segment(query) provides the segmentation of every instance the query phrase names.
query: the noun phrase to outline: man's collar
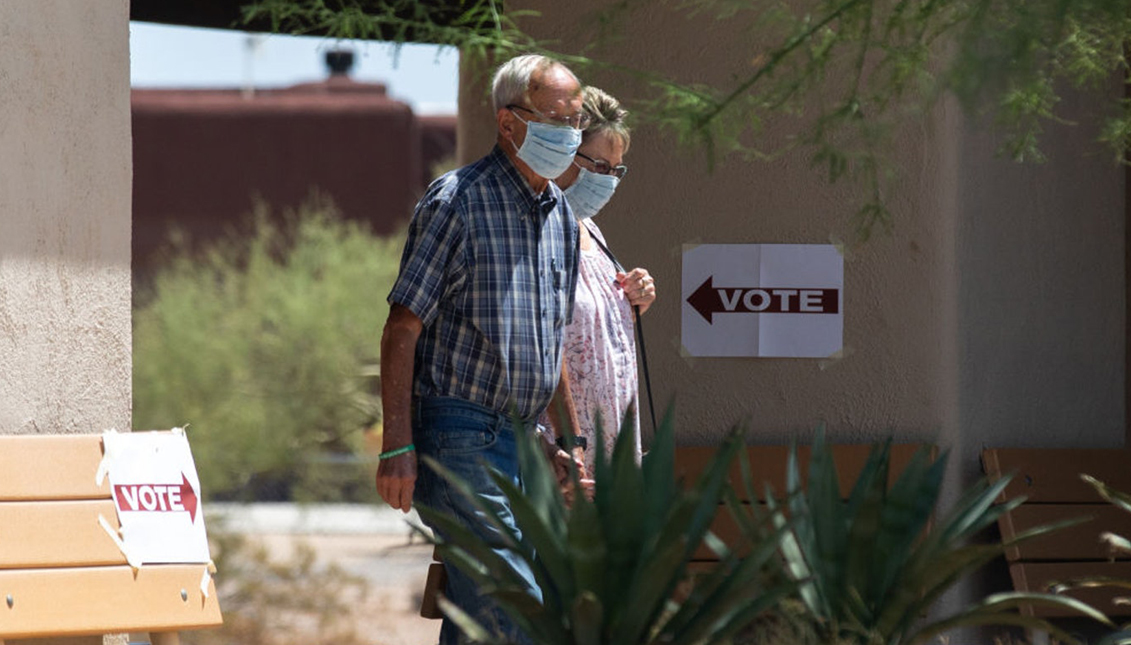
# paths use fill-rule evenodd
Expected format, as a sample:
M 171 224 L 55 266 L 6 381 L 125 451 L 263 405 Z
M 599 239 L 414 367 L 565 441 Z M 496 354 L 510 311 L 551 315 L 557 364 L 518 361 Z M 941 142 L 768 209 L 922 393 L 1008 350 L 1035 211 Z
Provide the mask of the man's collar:
M 546 188 L 537 195 L 500 145 L 496 144 L 490 155 L 493 162 L 499 164 L 503 173 L 514 185 L 522 200 L 522 212 L 533 212 L 536 208 L 543 219 L 558 205 L 558 197 L 554 190 L 552 181 L 548 181 Z
M 554 182 L 550 182 L 547 186 L 546 190 L 539 196 L 539 200 L 537 206 L 541 218 L 545 219 L 555 208 L 558 204 L 558 198 L 550 187 Z

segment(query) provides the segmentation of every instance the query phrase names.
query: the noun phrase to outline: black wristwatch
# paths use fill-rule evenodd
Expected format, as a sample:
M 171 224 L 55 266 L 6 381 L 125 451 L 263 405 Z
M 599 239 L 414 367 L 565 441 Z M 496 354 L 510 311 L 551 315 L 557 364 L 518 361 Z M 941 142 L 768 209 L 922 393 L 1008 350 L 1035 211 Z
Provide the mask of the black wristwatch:
M 588 444 L 587 437 L 580 435 L 574 435 L 573 442 L 574 447 L 578 447 L 583 450 L 587 450 Z M 557 446 L 564 450 L 568 450 L 564 437 L 558 437 L 555 442 Z

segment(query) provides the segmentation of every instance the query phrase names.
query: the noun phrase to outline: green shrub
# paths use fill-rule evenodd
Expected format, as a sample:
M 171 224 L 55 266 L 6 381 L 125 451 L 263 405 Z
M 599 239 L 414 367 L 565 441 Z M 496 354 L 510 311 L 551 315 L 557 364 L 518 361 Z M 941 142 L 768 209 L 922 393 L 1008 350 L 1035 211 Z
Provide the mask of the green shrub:
M 448 479 L 494 528 L 504 548 L 521 557 L 532 569 L 541 593 L 532 593 L 511 563 L 492 550 L 495 545 L 464 527 L 450 515 L 417 504 L 419 515 L 449 537 L 446 542 L 430 535 L 446 562 L 466 572 L 537 645 L 729 645 L 737 632 L 796 588 L 791 581 L 767 587 L 765 572 L 778 570 L 775 557 L 780 531 L 767 534 L 741 559 L 708 532 L 727 485 L 727 473 L 742 444 L 741 428 L 733 429 L 700 477 L 686 489 L 676 475 L 673 414 L 668 410 L 642 463 L 635 463 L 630 415 L 626 417 L 609 460 L 598 441 L 593 500 L 581 494 L 570 505 L 561 493 L 556 476 L 532 433 L 520 433 L 516 441 L 523 487 L 494 471 L 492 477 L 509 501 L 521 538 L 481 503 L 467 484 L 432 460 L 424 459 Z M 460 626 L 470 643 L 508 645 L 505 641 L 441 596 L 439 607 Z M 694 576 L 694 586 L 687 587 L 693 553 L 704 540 L 719 549 L 720 563 Z
M 798 598 L 819 641 L 863 645 L 907 645 L 931 642 L 956 628 L 992 625 L 1018 627 L 1045 632 L 1064 642 L 1076 642 L 1071 635 L 1044 619 L 1020 614 L 1018 608 L 1026 604 L 1054 606 L 1108 625 L 1107 619 L 1093 608 L 1069 597 L 1040 593 L 1014 592 L 995 593 L 972 601 L 944 618 L 930 616 L 937 600 L 960 581 L 999 558 L 1011 543 L 977 541 L 975 536 L 1023 500 L 994 504 L 1009 477 L 992 484 L 984 478 L 968 488 L 951 507 L 936 514 L 947 458 L 932 459 L 928 446 L 921 447 L 889 488 L 891 439 L 874 445 L 846 500 L 841 494 L 837 469 L 822 429 L 818 431 L 808 464 L 808 478 L 804 481 L 795 444 L 789 455 L 784 503 L 779 503 L 768 489 L 765 498 L 775 526 L 783 530 L 780 548 L 786 571 L 799 585 Z M 744 505 L 732 493 L 726 500 L 743 534 L 757 545 L 766 538 L 765 514 L 757 505 Z M 753 475 L 745 467 L 743 481 L 748 499 L 756 499 Z M 1049 526 L 1031 530 L 1015 540 L 1027 540 L 1057 528 Z
M 362 430 L 379 422 L 377 370 L 381 329 L 388 312 L 385 298 L 396 275 L 403 238 L 379 239 L 357 224 L 341 220 L 331 204 L 315 199 L 296 211 L 272 218 L 265 206 L 256 207 L 250 236 L 231 233 L 201 253 L 190 253 L 183 244 L 140 297 L 134 311 L 134 427 L 141 430 L 186 425 L 205 494 L 217 499 L 370 500 L 376 497 L 368 473 L 372 468 L 361 457 Z

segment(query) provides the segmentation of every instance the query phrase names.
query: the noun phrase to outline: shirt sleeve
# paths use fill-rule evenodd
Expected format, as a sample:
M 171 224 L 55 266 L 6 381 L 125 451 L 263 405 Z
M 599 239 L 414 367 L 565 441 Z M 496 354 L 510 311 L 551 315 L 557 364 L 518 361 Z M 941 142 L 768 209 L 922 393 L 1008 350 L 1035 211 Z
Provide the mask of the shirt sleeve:
M 398 277 L 388 297 L 388 303 L 404 305 L 427 325 L 435 320 L 440 302 L 463 283 L 463 273 L 458 258 L 462 257 L 465 235 L 465 230 L 456 208 L 449 201 L 427 194 L 418 205 L 410 224 Z

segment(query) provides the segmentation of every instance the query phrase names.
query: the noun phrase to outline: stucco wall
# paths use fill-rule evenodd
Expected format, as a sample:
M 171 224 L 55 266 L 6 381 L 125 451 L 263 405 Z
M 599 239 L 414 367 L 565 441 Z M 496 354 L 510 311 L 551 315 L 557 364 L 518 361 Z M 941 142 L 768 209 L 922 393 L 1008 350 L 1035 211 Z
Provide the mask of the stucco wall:
M 1123 445 L 1125 433 L 1125 228 L 1125 171 L 1112 161 L 1112 152 L 1097 142 L 1099 107 L 1093 99 L 1069 92 L 1059 110 L 1077 127 L 1049 127 L 1042 141 L 1047 163 L 1020 165 L 994 157 L 1001 136 L 970 119 L 957 134 L 962 146 L 958 210 L 958 248 L 961 424 L 967 437 L 987 445 L 1111 447 Z M 1110 89 L 1115 97 L 1121 88 L 1115 83 Z
M 0 4 L 0 314 L 0 433 L 82 433 L 130 427 L 131 390 L 130 263 L 130 157 L 128 0 L 6 0 Z
M 657 405 L 674 400 L 681 444 L 712 444 L 734 423 L 748 419 L 752 443 L 779 443 L 797 435 L 806 439 L 821 421 L 837 441 L 865 441 L 893 433 L 898 441 L 932 440 L 958 451 L 957 471 L 976 472 L 978 451 L 985 445 L 1120 445 L 1124 434 L 1123 180 L 1121 171 L 1090 142 L 1096 133 L 1081 113 L 1090 103 L 1079 100 L 1064 105 L 1063 117 L 1085 121 L 1081 127 L 1052 126 L 1045 144 L 1053 161 L 1042 166 L 1020 166 L 994 157 L 995 139 L 951 102 L 940 103 L 930 114 L 909 120 L 894 134 L 895 165 L 901 173 L 889 196 L 895 227 L 848 251 L 845 260 L 845 357 L 839 360 L 687 358 L 680 351 L 680 249 L 684 243 L 828 243 L 851 239 L 851 214 L 861 202 L 860 188 L 847 184 L 830 185 L 800 155 L 766 163 L 727 158 L 711 173 L 700 151 L 678 147 L 673 137 L 645 124 L 637 128 L 626 162 L 633 170 L 597 220 L 623 263 L 648 268 L 656 277 L 660 297 L 644 320 Z M 706 15 L 689 21 L 656 3 L 634 13 L 623 39 L 594 51 L 596 56 L 690 80 L 723 84 L 742 64 L 749 36 Z M 526 24 L 540 37 L 559 40 L 567 51 L 591 44 L 596 21 L 584 19 L 600 2 L 522 2 L 542 15 Z M 466 162 L 490 147 L 494 120 L 483 102 L 482 72 L 465 69 L 461 91 L 461 154 Z M 582 78 L 630 103 L 649 97 L 646 89 L 620 75 L 598 74 Z

